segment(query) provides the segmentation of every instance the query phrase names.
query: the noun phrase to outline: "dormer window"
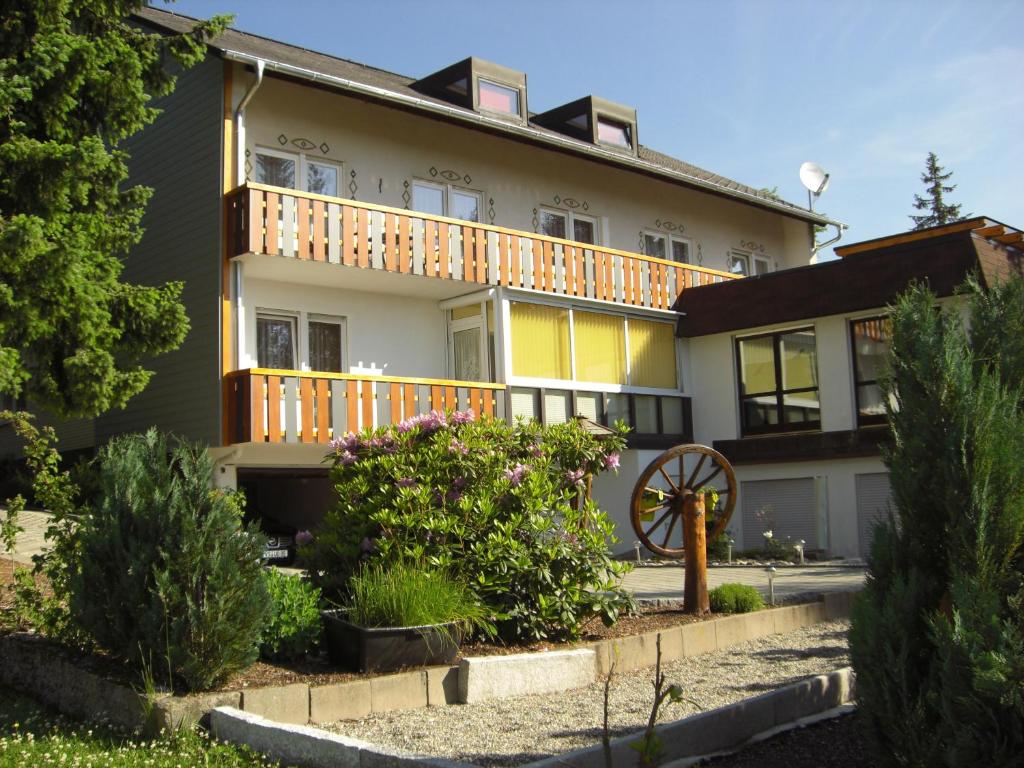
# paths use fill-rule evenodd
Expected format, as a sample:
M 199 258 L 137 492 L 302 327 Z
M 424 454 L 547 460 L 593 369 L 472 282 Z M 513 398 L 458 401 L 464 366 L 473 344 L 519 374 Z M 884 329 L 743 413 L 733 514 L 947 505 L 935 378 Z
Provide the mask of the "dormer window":
M 518 89 L 496 83 L 480 78 L 478 82 L 478 104 L 481 109 L 498 112 L 509 115 L 520 116 L 520 101 Z
M 636 155 L 637 149 L 637 125 L 636 110 L 592 95 L 577 100 L 532 117 L 531 121 L 538 125 L 582 141 L 619 152 Z
M 599 116 L 597 122 L 597 138 L 599 142 L 631 150 L 633 146 L 631 134 L 631 126 Z
M 525 74 L 472 56 L 417 81 L 410 86 L 415 90 L 486 115 L 519 122 L 526 122 L 527 106 Z

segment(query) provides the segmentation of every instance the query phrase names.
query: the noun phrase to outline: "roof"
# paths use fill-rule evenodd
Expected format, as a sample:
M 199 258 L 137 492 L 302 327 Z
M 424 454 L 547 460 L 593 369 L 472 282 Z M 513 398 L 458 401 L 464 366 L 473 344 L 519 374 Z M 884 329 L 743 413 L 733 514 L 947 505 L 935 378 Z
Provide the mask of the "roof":
M 653 176 L 820 225 L 840 223 L 772 195 L 641 145 L 635 158 L 601 148 L 532 123 L 521 125 L 483 115 L 412 89 L 416 79 L 345 59 L 230 28 L 208 44 L 228 60 L 250 63 L 264 60 L 267 74 L 310 80 L 366 99 L 380 101 L 438 118 L 469 125 L 489 132 L 583 156 L 596 161 Z M 199 20 L 151 7 L 144 7 L 135 13 L 136 18 L 160 30 L 176 34 L 189 32 Z
M 932 228 L 845 246 L 842 259 L 684 290 L 672 308 L 684 314 L 676 327 L 679 336 L 692 337 L 787 323 L 831 315 L 887 307 L 912 281 L 923 281 L 940 297 L 952 295 L 971 273 L 977 271 L 986 285 L 1013 273 L 1024 274 L 1024 252 L 1018 239 L 1009 244 L 996 239 L 1017 231 L 981 216 L 958 225 Z

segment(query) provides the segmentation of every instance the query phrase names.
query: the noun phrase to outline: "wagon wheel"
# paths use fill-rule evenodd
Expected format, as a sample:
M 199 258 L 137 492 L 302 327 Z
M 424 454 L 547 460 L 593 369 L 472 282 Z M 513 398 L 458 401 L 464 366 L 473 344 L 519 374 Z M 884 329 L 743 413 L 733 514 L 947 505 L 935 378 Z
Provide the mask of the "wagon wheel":
M 718 518 L 714 528 L 707 534 L 708 545 L 725 530 L 735 507 L 737 493 L 735 475 L 729 462 L 717 451 L 703 445 L 689 444 L 674 447 L 664 452 L 648 465 L 638 480 L 633 492 L 630 505 L 632 525 L 641 542 L 652 552 L 674 559 L 681 559 L 685 552 L 682 521 L 683 503 L 686 497 L 701 489 L 716 489 L 719 497 L 716 507 L 711 509 L 711 500 L 706 494 L 707 514 L 716 514 Z

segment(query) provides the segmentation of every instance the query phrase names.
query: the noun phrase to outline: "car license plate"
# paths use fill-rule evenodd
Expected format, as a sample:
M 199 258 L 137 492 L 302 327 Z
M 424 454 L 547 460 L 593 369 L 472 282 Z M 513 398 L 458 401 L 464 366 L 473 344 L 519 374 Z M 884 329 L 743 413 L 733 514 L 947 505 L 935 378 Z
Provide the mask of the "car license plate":
M 264 550 L 264 559 L 283 559 L 287 558 L 289 553 L 287 549 L 278 549 L 274 550 Z

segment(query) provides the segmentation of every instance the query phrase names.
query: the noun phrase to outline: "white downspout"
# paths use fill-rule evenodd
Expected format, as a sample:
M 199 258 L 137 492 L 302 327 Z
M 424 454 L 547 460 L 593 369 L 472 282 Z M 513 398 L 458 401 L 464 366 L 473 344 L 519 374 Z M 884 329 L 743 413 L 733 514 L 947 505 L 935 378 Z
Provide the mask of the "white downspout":
M 255 61 L 256 79 L 249 87 L 236 108 L 234 114 L 235 137 L 236 147 L 236 186 L 240 186 L 246 182 L 245 171 L 245 109 L 262 83 L 264 75 L 265 63 L 261 58 Z
M 837 242 L 842 238 L 844 230 L 847 228 L 846 225 L 838 224 L 833 224 L 836 229 L 836 236 L 831 239 L 821 243 L 815 242 L 812 247 L 811 256 L 811 263 L 817 263 L 817 255 L 820 250 L 829 246 Z

